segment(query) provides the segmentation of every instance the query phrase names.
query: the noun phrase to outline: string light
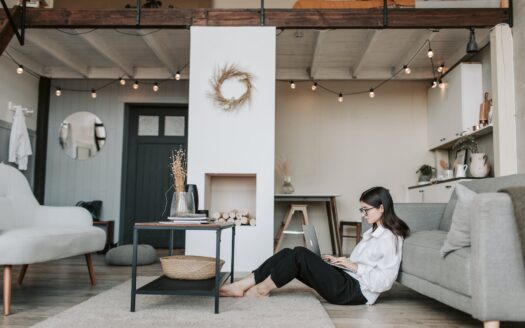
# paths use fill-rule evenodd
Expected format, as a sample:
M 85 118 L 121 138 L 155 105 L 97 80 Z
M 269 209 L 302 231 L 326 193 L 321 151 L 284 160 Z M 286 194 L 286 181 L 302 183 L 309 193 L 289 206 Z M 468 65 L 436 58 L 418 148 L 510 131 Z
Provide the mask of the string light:
M 296 85 L 294 81 L 292 79 L 290 82 L 290 87 L 292 90 L 296 89 Z
M 24 68 L 23 65 L 19 65 L 16 70 L 17 74 L 22 74 L 24 72 Z
M 342 103 L 344 99 L 343 100 L 343 96 L 342 93 L 339 93 L 339 95 L 338 99 L 339 103 Z
M 119 83 L 121 86 L 125 86 L 126 84 L 126 80 L 122 79 L 124 78 L 119 78 Z
M 55 95 L 58 97 L 60 97 L 62 93 L 61 88 L 56 88 Z
M 317 82 L 314 82 L 311 88 L 312 91 L 316 91 L 317 89 Z
M 178 82 L 181 78 L 181 74 L 180 71 L 177 71 L 175 75 L 175 78 Z
M 441 78 L 439 81 L 439 86 L 441 89 L 445 88 L 445 84 Z
M 153 86 L 153 91 L 156 92 L 159 90 L 159 86 L 157 82 L 155 82 Z
M 93 88 L 91 91 L 91 96 L 93 99 L 97 98 L 97 94 L 95 90 Z
M 428 58 L 432 58 L 434 55 L 434 53 L 430 47 L 429 48 L 427 54 Z
M 372 87 L 369 91 L 369 96 L 370 98 L 374 98 L 375 97 L 375 93 L 373 88 Z
M 404 65 L 403 68 L 406 75 L 407 73 L 407 75 L 411 73 L 411 69 L 408 65 Z
M 432 88 L 436 88 L 438 86 L 438 82 L 437 79 L 434 79 L 432 83 Z
M 443 73 L 445 69 L 445 65 L 444 63 L 440 65 L 437 69 L 437 70 L 439 73 Z
M 137 81 L 135 81 L 133 85 L 133 89 L 136 90 L 140 89 L 139 88 L 139 82 Z

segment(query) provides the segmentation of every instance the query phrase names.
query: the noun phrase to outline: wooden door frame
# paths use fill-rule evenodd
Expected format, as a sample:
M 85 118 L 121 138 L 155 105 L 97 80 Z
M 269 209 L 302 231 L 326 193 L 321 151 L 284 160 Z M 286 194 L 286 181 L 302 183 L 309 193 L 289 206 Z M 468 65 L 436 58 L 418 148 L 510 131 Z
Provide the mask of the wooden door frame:
M 128 170 L 128 165 L 127 160 L 129 153 L 128 145 L 129 141 L 130 117 L 131 110 L 136 107 L 149 107 L 153 109 L 170 108 L 183 108 L 188 110 L 188 123 L 189 121 L 189 103 L 124 103 L 124 116 L 123 139 L 122 163 L 121 176 L 121 188 L 119 224 L 119 239 L 118 244 L 122 246 L 124 242 L 125 226 L 126 191 L 128 186 L 127 178 Z M 186 126 L 187 133 L 189 133 L 189 126 Z M 189 134 L 187 136 L 189 139 Z

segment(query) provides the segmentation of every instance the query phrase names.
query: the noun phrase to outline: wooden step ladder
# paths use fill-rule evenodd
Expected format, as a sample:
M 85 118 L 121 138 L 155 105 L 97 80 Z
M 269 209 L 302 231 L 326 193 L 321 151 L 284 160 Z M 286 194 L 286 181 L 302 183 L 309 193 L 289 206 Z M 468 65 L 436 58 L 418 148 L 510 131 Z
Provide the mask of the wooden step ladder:
M 304 233 L 301 231 L 290 231 L 286 230 L 288 227 L 292 219 L 295 212 L 302 212 L 302 219 L 303 225 L 308 225 L 307 205 L 301 204 L 291 204 L 289 209 L 284 217 L 275 239 L 274 248 L 274 254 L 278 251 L 281 246 L 284 236 L 284 234 L 303 234 L 303 238 L 306 246 L 306 241 L 304 238 Z

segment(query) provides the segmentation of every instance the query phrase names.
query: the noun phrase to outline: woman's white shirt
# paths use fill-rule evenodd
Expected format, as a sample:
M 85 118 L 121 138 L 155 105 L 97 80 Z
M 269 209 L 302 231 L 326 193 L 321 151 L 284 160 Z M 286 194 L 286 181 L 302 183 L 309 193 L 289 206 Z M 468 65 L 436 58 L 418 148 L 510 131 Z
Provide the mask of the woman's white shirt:
M 385 229 L 382 225 L 378 225 L 374 232 L 371 228 L 364 233 L 363 238 L 354 249 L 349 259 L 352 262 L 357 263 L 358 267 L 357 272 L 345 271 L 351 276 L 359 281 L 362 293 L 368 301 L 367 304 L 373 304 L 381 293 L 390 289 L 396 279 L 398 274 L 402 256 L 403 237 L 394 235 L 389 229 Z

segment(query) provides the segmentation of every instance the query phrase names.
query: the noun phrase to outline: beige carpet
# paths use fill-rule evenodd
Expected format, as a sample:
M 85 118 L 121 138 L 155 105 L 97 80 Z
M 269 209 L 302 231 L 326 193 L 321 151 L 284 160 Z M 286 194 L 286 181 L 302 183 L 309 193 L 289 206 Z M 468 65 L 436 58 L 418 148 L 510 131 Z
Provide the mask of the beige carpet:
M 130 281 L 121 284 L 34 326 L 39 328 L 50 327 L 73 327 L 77 328 L 86 327 L 156 327 L 243 327 L 297 327 L 304 328 L 335 327 L 321 304 L 312 292 L 298 290 L 294 288 L 284 288 L 268 298 L 262 299 L 234 298 L 220 298 L 220 314 L 214 314 L 214 298 L 203 296 L 159 296 L 137 295 L 136 313 L 129 312 L 130 300 Z M 138 287 L 154 279 L 151 277 L 138 277 Z

